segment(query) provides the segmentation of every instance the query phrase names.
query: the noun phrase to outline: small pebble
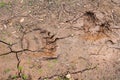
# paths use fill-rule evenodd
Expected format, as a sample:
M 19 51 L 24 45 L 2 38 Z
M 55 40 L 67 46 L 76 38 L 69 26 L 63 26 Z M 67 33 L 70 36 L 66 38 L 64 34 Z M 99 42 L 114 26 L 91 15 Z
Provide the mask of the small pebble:
M 75 34 L 71 34 L 72 38 L 74 35 Z
M 72 77 L 70 76 L 72 75 L 68 74 L 67 73 L 66 78 L 70 79 Z
M 6 30 L 7 27 L 4 23 L 4 27 Z
M 23 0 L 21 0 L 20 3 L 23 3 Z
M 24 22 L 24 18 L 21 18 L 20 21 L 21 23 Z

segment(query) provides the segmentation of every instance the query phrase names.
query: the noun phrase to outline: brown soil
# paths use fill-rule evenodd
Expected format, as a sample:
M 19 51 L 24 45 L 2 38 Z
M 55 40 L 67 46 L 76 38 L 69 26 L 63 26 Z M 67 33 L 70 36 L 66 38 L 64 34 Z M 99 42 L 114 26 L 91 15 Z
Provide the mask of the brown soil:
M 120 80 L 120 22 L 120 0 L 0 0 L 0 80 Z

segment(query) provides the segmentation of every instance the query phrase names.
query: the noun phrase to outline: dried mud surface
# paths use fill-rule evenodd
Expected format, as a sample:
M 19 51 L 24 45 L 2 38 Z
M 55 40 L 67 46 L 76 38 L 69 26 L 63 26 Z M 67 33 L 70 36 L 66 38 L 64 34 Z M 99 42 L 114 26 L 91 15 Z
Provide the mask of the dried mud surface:
M 120 80 L 120 22 L 120 0 L 0 0 L 0 80 Z

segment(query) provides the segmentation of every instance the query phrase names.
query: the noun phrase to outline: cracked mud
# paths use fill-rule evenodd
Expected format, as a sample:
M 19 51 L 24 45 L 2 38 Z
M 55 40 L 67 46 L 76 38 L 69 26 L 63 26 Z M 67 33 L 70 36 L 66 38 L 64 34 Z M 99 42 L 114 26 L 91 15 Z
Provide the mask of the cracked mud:
M 68 0 L 62 1 L 64 0 L 0 0 L 0 80 L 119 80 L 120 70 L 120 12 L 120 0 Z

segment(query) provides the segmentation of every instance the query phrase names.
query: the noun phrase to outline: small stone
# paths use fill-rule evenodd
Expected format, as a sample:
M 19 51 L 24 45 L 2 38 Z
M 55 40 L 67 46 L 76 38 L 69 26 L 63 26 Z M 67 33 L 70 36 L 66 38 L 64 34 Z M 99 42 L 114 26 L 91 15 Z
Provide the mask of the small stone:
M 31 11 L 27 11 L 30 13 L 31 13 Z
M 4 26 L 5 30 L 7 27 L 5 24 Z
M 24 18 L 21 18 L 20 21 L 21 23 L 24 22 Z
M 71 34 L 72 38 L 74 35 L 75 34 Z
M 21 0 L 20 3 L 23 3 L 23 0 Z
M 72 75 L 68 74 L 67 73 L 66 78 L 70 79 L 72 77 L 70 76 Z

